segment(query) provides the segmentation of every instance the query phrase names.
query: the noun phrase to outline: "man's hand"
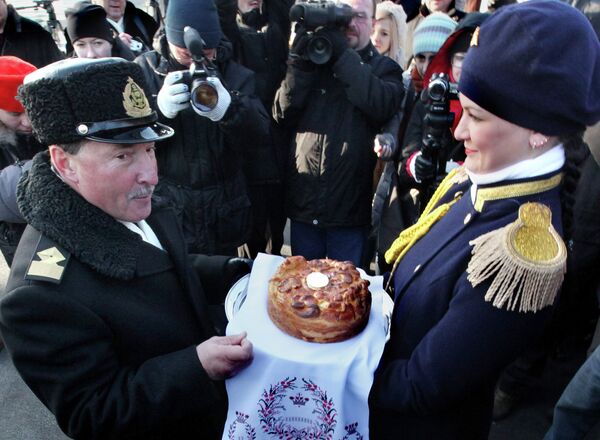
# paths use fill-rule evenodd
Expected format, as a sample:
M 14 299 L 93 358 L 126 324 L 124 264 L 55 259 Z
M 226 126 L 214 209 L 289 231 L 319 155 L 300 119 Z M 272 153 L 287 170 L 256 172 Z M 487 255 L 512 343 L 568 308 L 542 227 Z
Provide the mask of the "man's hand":
M 202 343 L 196 347 L 198 357 L 204 369 L 212 380 L 222 380 L 233 376 L 250 363 L 253 357 L 252 350 L 252 344 L 248 341 L 246 331 L 240 334 L 221 337 L 215 336 Z
M 374 151 L 380 159 L 385 160 L 391 160 L 395 147 L 395 140 L 393 135 L 389 133 L 383 133 L 377 135 L 374 142 Z
M 165 79 L 162 87 L 157 96 L 157 104 L 159 109 L 165 117 L 172 119 L 176 117 L 179 112 L 189 107 L 190 94 L 187 85 L 183 83 L 177 83 L 183 76 L 183 71 L 169 72 Z
M 121 41 L 125 44 L 125 46 L 129 48 L 133 39 L 133 38 L 130 34 L 123 32 L 118 35 L 118 36 Z

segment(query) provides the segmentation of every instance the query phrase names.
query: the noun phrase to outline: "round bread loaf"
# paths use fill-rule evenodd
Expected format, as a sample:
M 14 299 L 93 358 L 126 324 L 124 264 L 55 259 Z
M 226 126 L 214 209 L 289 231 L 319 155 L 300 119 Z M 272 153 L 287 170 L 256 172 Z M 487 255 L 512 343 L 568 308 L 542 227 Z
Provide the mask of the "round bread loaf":
M 367 325 L 371 304 L 371 296 L 368 289 L 369 281 L 363 280 L 355 266 L 350 261 L 343 262 L 327 259 L 322 259 L 307 261 L 303 256 L 293 256 L 285 259 L 269 283 L 268 302 L 268 313 L 274 324 L 287 334 L 311 342 L 327 343 L 343 341 L 359 333 Z

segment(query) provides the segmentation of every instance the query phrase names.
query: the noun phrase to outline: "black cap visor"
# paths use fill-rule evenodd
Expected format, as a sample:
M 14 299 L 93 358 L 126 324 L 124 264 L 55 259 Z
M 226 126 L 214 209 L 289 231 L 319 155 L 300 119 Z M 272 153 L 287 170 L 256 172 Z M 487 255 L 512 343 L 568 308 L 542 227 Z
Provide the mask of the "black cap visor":
M 146 117 L 125 119 L 92 123 L 81 123 L 77 130 L 82 137 L 99 142 L 121 144 L 133 144 L 159 141 L 170 137 L 175 133 L 172 128 L 160 123 L 156 122 L 157 117 L 155 112 Z
M 172 128 L 158 122 L 147 126 L 143 126 L 125 129 L 109 130 L 105 131 L 89 136 L 85 136 L 86 139 L 93 140 L 99 142 L 121 144 L 133 144 L 159 141 L 173 136 L 174 132 Z

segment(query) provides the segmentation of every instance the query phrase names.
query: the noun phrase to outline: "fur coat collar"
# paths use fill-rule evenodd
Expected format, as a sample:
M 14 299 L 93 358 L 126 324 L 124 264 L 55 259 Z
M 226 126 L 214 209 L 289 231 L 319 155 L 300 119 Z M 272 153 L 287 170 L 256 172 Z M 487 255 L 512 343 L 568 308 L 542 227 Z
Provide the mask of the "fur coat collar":
M 20 211 L 29 224 L 65 249 L 80 261 L 102 274 L 114 278 L 126 280 L 134 278 L 137 259 L 139 253 L 141 237 L 95 206 L 89 203 L 55 175 L 50 166 L 49 152 L 45 151 L 34 157 L 31 170 L 21 179 L 17 191 L 17 200 Z

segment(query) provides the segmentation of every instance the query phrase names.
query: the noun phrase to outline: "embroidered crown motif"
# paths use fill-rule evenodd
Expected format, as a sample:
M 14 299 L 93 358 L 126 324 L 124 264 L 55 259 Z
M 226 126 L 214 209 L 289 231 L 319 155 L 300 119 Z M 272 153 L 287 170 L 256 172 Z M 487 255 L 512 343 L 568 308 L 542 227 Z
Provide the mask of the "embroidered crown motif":
M 290 399 L 295 406 L 305 406 L 305 405 L 309 400 L 310 399 L 305 397 L 299 393 L 297 395 L 293 396 L 289 396 Z

